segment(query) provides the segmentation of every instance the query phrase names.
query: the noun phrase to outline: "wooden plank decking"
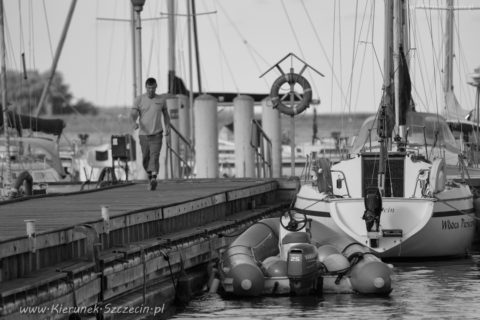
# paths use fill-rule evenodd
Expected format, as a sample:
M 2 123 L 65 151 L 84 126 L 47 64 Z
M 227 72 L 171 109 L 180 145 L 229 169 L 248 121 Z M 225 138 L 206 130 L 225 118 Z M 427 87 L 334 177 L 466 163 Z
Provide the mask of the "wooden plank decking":
M 52 197 L 37 198 L 11 203 L 0 203 L 0 242 L 26 235 L 24 220 L 32 219 L 36 220 L 36 234 L 51 230 L 55 230 L 101 219 L 101 206 L 109 206 L 110 217 L 146 209 L 171 205 L 208 196 L 241 189 L 273 182 L 269 180 L 241 179 L 200 179 L 198 180 L 168 181 L 159 183 L 156 191 L 147 191 L 147 183 L 141 183 L 93 192 L 60 195 Z

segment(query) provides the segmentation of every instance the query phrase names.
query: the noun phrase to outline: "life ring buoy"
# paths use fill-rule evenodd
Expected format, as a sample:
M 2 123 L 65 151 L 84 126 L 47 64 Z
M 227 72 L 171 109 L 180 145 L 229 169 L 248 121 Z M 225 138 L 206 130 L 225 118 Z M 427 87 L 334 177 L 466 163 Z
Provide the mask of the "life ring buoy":
M 22 193 L 20 196 L 23 195 L 29 196 L 33 194 L 33 179 L 31 175 L 28 171 L 22 171 L 18 176 L 13 186 L 13 191 L 15 192 L 15 196 L 19 196 L 19 191 L 23 186 Z
M 298 74 L 294 73 L 290 73 L 283 75 L 276 79 L 271 88 L 270 97 L 274 108 L 276 108 L 281 112 L 288 115 L 293 116 L 299 114 L 309 107 L 310 103 L 312 99 L 312 90 L 310 85 L 308 81 L 302 76 Z M 279 96 L 280 87 L 286 83 L 291 84 L 298 83 L 303 89 L 303 96 L 301 101 L 297 104 L 291 107 L 287 107 L 282 101 Z
M 433 194 L 435 194 L 444 190 L 445 188 L 446 181 L 445 166 L 445 161 L 442 157 L 441 159 L 435 159 L 430 170 L 429 180 L 430 190 Z

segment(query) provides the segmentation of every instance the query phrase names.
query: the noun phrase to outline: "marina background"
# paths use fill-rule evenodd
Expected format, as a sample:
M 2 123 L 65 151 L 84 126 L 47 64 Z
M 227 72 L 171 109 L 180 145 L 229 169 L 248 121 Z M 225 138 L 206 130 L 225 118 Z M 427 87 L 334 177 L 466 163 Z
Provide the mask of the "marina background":
M 79 141 L 78 134 L 89 133 L 87 144 L 98 145 L 104 143 L 110 143 L 110 139 L 111 135 L 125 134 L 132 134 L 132 126 L 130 118 L 130 107 L 124 107 L 122 108 L 99 108 L 97 116 L 76 114 L 58 117 L 64 119 L 67 125 L 64 131 L 65 138 L 60 141 L 60 147 L 66 148 L 69 142 Z M 317 138 L 327 137 L 331 137 L 332 132 L 340 132 L 341 136 L 348 137 L 352 137 L 356 135 L 363 122 L 372 113 L 352 113 L 348 114 L 319 112 L 316 117 L 318 131 Z M 307 143 L 312 142 L 314 114 L 311 112 L 306 112 L 295 117 L 295 129 L 296 143 Z M 281 119 L 282 136 L 286 139 L 290 136 L 290 117 L 282 114 Z M 233 112 L 233 107 L 223 107 L 229 112 Z M 261 114 L 256 113 L 255 118 L 261 120 Z M 313 106 L 309 109 L 317 108 L 318 111 L 322 109 L 318 106 Z M 233 115 L 230 121 L 233 122 Z
M 314 98 L 322 99 L 322 110 L 341 113 L 346 110 L 374 112 L 380 103 L 382 76 L 378 60 L 383 54 L 383 1 L 329 1 L 307 0 L 302 1 L 254 0 L 197 1 L 198 23 L 203 92 L 217 91 L 267 93 L 278 73 L 259 78 L 261 74 L 289 52 L 295 53 L 326 76 L 322 77 L 307 74 L 314 88 Z M 84 99 L 98 106 L 128 106 L 132 101 L 131 31 L 128 23 L 120 21 L 130 19 L 130 1 L 106 0 L 78 0 L 57 70 L 70 87 L 75 100 Z M 8 46 L 7 60 L 9 69 L 21 70 L 20 53 L 25 52 L 27 69 L 46 73 L 51 67 L 53 53 L 58 43 L 70 2 L 62 0 L 36 1 L 5 0 Z M 417 101 L 422 110 L 440 108 L 441 95 L 435 96 L 434 86 L 442 87 L 436 76 L 441 71 L 443 10 L 420 10 L 413 10 L 415 23 L 422 32 L 417 33 L 419 47 L 414 50 L 415 71 L 412 76 L 416 94 L 428 95 Z M 143 79 L 154 75 L 159 81 L 159 92 L 167 89 L 167 60 L 168 39 L 166 13 L 166 1 L 146 1 L 142 14 Z M 472 109 L 474 102 L 474 88 L 466 84 L 469 75 L 478 65 L 479 44 L 476 33 L 480 26 L 479 11 L 459 10 L 456 19 L 456 31 L 461 39 L 455 43 L 456 63 L 460 69 L 454 76 L 454 83 L 459 101 L 466 108 Z M 196 79 L 192 86 L 189 81 L 186 17 L 179 17 L 177 24 L 177 74 L 184 80 L 187 87 L 197 91 Z M 409 1 L 413 7 L 442 5 L 443 1 Z M 476 7 L 478 0 L 460 0 L 457 5 L 464 7 Z M 179 13 L 186 14 L 185 1 L 176 1 Z M 355 66 L 351 65 L 353 48 L 357 50 Z

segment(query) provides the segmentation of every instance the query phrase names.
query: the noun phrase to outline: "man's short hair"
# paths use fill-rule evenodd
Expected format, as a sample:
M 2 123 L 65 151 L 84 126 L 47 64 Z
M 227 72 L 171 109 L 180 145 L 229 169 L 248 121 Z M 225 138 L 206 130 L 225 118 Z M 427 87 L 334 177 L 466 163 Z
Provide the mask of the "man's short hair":
M 147 79 L 145 83 L 146 86 L 153 86 L 157 85 L 156 79 L 152 77 L 151 77 Z

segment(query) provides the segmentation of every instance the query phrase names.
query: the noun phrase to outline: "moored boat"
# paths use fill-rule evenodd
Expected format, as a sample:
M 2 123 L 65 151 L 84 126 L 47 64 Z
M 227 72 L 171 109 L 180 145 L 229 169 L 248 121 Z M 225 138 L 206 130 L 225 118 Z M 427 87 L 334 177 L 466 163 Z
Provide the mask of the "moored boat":
M 465 180 L 466 176 L 464 158 L 444 118 L 437 113 L 427 113 L 417 112 L 411 94 L 412 87 L 407 64 L 408 42 L 403 38 L 406 8 L 404 1 L 387 0 L 385 4 L 385 33 L 384 82 L 381 106 L 375 116 L 365 121 L 355 142 L 350 158 L 331 165 L 327 159 L 314 159 L 309 166 L 314 173 L 305 175 L 294 205 L 297 210 L 306 214 L 314 220 L 370 248 L 378 257 L 423 258 L 459 256 L 469 253 L 475 230 L 474 194 Z
M 292 211 L 280 218 L 271 218 L 262 220 L 253 225 L 240 235 L 227 249 L 222 255 L 218 267 L 222 288 L 225 293 L 238 296 L 281 295 L 300 295 L 330 293 L 353 293 L 383 295 L 387 295 L 392 291 L 391 268 L 376 257 L 364 246 L 339 235 L 327 227 L 309 219 L 304 215 Z
M 414 148 L 414 130 L 410 131 L 412 149 L 401 152 L 389 152 L 388 158 L 386 187 L 382 196 L 376 187 L 379 169 L 378 164 L 380 156 L 375 147 L 359 149 L 351 158 L 332 165 L 326 159 L 317 159 L 310 165 L 314 173 L 313 179 L 304 176 L 303 184 L 296 197 L 295 208 L 316 221 L 352 239 L 369 247 L 376 255 L 387 258 L 400 257 L 440 257 L 465 255 L 470 249 L 475 230 L 473 195 L 468 184 L 447 179 L 447 165 L 444 157 L 429 159 L 418 150 L 433 150 L 433 143 L 446 146 L 451 135 L 442 119 L 434 115 L 422 113 L 411 113 L 408 119 L 417 119 L 428 125 L 432 119 L 443 124 L 445 131 L 437 135 L 435 143 L 432 136 L 423 138 L 425 145 Z M 367 119 L 359 137 L 362 137 L 362 132 L 376 127 Z M 443 154 L 449 154 L 448 150 L 443 149 Z M 434 134 L 434 130 L 426 131 Z

